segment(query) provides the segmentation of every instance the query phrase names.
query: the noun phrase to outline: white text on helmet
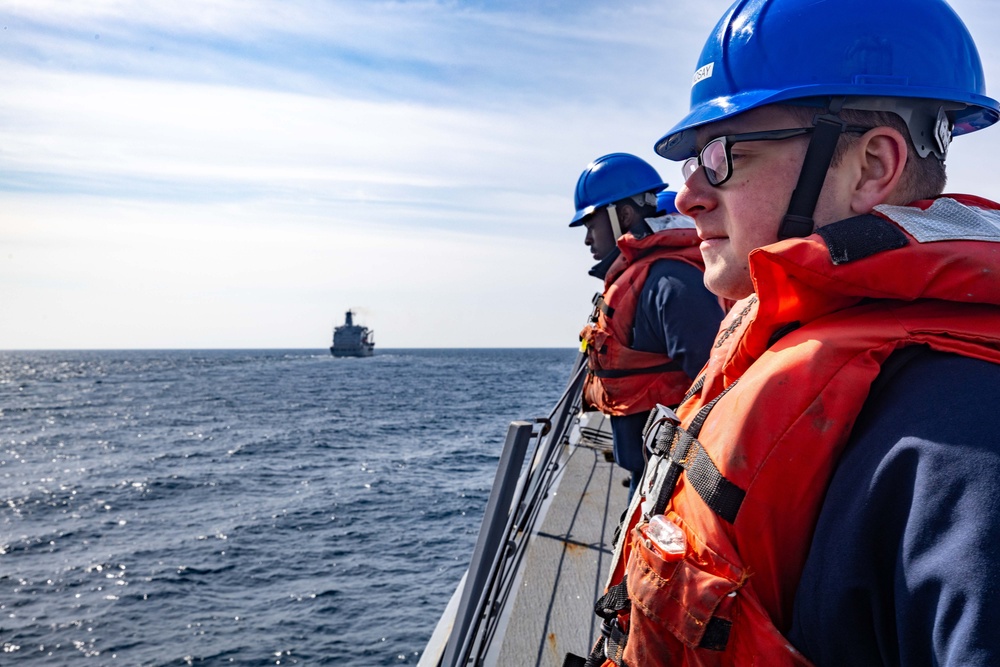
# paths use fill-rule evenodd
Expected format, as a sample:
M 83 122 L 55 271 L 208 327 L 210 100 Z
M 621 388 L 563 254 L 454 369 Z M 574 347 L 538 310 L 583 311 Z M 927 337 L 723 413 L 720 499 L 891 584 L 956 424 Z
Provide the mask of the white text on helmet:
M 694 74 L 692 84 L 693 86 L 701 81 L 709 78 L 712 76 L 714 67 L 714 62 L 710 62 L 697 70 Z

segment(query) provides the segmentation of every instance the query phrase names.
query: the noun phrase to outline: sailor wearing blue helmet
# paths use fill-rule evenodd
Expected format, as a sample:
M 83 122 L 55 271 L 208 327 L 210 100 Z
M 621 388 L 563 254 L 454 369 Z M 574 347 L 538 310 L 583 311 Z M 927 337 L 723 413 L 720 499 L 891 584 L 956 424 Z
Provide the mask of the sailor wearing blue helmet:
M 649 411 L 659 402 L 670 406 L 679 402 L 708 357 L 711 343 L 723 313 L 718 299 L 704 287 L 701 258 L 693 222 L 681 215 L 664 216 L 657 212 L 658 199 L 666 185 L 648 162 L 628 153 L 613 153 L 596 158 L 580 174 L 575 191 L 575 211 L 570 227 L 586 227 L 585 242 L 598 262 L 589 273 L 604 280 L 604 293 L 595 296 L 596 309 L 580 336 L 588 355 L 589 371 L 583 392 L 588 406 L 611 416 L 615 462 L 630 471 L 630 494 L 634 491 L 645 467 L 642 433 Z
M 654 145 L 658 154 L 681 163 L 685 182 L 674 201 L 678 211 L 696 222 L 709 290 L 737 302 L 722 323 L 710 360 L 675 412 L 659 410 L 646 435 L 651 459 L 623 526 L 607 595 L 597 605 L 605 624 L 590 665 L 1000 665 L 1000 504 L 997 491 L 1000 466 L 1000 205 L 972 195 L 945 194 L 945 159 L 952 139 L 989 127 L 1000 118 L 1000 105 L 987 95 L 979 54 L 966 26 L 944 0 L 739 0 L 720 18 L 693 70 L 690 112 Z

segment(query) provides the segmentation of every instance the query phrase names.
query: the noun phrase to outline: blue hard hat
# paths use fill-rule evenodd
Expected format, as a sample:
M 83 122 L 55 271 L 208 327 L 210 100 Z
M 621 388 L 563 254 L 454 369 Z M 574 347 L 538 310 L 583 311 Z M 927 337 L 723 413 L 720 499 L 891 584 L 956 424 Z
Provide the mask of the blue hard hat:
M 943 123 L 954 123 L 953 134 L 957 136 L 990 126 L 1000 118 L 1000 103 L 986 96 L 983 70 L 978 51 L 964 23 L 944 0 L 843 0 L 820 2 L 813 0 L 737 0 L 718 23 L 703 49 L 693 77 L 690 113 L 656 143 L 656 153 L 671 160 L 683 160 L 696 154 L 695 128 L 774 102 L 824 106 L 831 97 L 846 97 L 844 108 L 893 111 L 899 106 L 919 148 L 914 126 L 919 123 L 921 136 L 935 133 L 934 118 L 943 113 Z M 914 105 L 919 107 L 920 122 L 909 118 Z M 943 139 L 945 151 L 950 136 Z
M 648 192 L 658 192 L 668 185 L 663 182 L 655 169 L 648 163 L 635 155 L 624 153 L 614 153 L 597 158 L 586 167 L 578 179 L 575 192 L 575 202 L 576 212 L 569 226 L 574 227 L 584 224 L 584 219 L 600 207 L 609 205 L 626 198 Z
M 657 213 L 661 215 L 667 214 L 667 215 L 680 213 L 679 212 L 675 204 L 676 192 L 664 190 L 657 193 Z

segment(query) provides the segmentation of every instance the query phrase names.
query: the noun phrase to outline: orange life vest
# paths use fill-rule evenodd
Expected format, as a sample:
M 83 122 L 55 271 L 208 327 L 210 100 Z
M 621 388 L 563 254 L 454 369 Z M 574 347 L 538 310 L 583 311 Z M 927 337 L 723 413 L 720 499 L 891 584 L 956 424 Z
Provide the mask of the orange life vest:
M 604 293 L 596 299 L 594 315 L 580 335 L 588 353 L 589 370 L 584 387 L 584 397 L 590 406 L 607 414 L 619 416 L 647 412 L 657 404 L 676 405 L 684 395 L 692 380 L 667 354 L 635 350 L 631 346 L 637 304 L 651 266 L 654 262 L 665 259 L 679 261 L 704 270 L 696 231 L 692 228 L 663 230 L 638 239 L 628 232 L 617 241 L 622 253 L 611 266 L 606 276 Z
M 612 568 L 609 591 L 627 592 L 629 603 L 606 628 L 607 654 L 633 667 L 652 665 L 806 665 L 810 664 L 786 639 L 794 597 L 829 479 L 881 367 L 894 351 L 916 345 L 1000 364 L 1000 290 L 996 289 L 1000 244 L 969 239 L 1000 237 L 1000 205 L 973 197 L 949 196 L 904 207 L 878 207 L 878 213 L 825 226 L 808 238 L 787 240 L 751 252 L 750 263 L 756 294 L 736 304 L 723 321 L 717 343 L 704 370 L 677 412 L 678 424 L 663 418 L 643 482 L 629 509 Z M 675 557 L 653 543 L 649 519 L 658 515 L 680 529 L 686 541 Z

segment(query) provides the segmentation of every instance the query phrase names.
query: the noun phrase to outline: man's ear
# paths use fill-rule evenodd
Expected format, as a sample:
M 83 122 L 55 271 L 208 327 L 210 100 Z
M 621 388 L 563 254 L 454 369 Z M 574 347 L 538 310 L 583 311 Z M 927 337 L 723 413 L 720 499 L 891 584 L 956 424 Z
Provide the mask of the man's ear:
M 635 207 L 629 204 L 622 204 L 617 207 L 617 213 L 621 227 L 623 233 L 630 231 L 635 223 L 641 220 L 642 216 Z
M 908 157 L 907 141 L 900 132 L 893 128 L 882 126 L 868 131 L 862 138 L 851 147 L 845 157 L 849 162 L 851 176 L 853 183 L 851 202 L 852 211 L 857 214 L 869 213 L 877 204 L 908 204 L 908 194 L 900 192 L 900 185 L 905 169 Z

